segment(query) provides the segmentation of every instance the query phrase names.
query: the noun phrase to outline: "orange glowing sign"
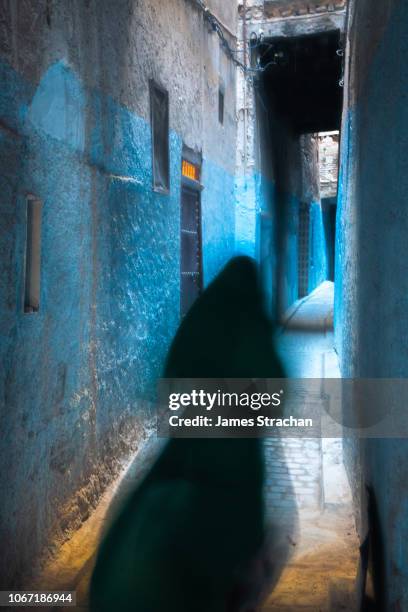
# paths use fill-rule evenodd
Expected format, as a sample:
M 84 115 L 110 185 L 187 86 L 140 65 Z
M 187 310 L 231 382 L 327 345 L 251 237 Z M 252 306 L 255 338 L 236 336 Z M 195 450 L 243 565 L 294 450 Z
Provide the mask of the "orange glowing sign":
M 182 176 L 189 178 L 190 180 L 199 181 L 199 167 L 196 165 L 183 159 L 182 162 Z

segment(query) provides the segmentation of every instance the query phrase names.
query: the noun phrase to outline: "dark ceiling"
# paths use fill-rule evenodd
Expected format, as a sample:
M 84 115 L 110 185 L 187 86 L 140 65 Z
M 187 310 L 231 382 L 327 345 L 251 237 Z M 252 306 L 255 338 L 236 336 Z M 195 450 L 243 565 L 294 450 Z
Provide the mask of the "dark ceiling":
M 283 38 L 266 41 L 260 48 L 261 65 L 268 66 L 263 74 L 265 94 L 270 100 L 279 115 L 286 118 L 297 132 L 320 132 L 340 129 L 343 89 L 339 85 L 342 75 L 342 59 L 337 52 L 340 47 L 340 31 L 333 31 L 319 34 L 293 38 Z

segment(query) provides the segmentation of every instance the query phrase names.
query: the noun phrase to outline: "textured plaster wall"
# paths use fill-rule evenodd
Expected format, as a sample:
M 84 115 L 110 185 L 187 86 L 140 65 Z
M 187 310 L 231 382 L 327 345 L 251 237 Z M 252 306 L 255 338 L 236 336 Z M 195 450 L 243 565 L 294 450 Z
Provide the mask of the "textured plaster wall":
M 237 252 L 259 259 L 260 254 L 258 238 L 260 218 L 263 213 L 268 213 L 273 204 L 274 192 L 274 183 L 258 172 L 245 176 L 237 176 L 235 184 L 235 192 L 237 201 L 236 214 L 236 246 Z
M 234 176 L 206 158 L 203 160 L 202 181 L 205 187 L 202 193 L 202 230 L 203 252 L 203 274 L 205 286 L 209 283 L 225 264 L 235 251 L 235 241 Z
M 0 3 L 0 192 L 1 216 L 0 393 L 1 403 L 0 488 L 8 494 L 2 497 L 0 520 L 0 575 L 3 588 L 20 585 L 49 544 L 65 538 L 84 520 L 124 460 L 144 436 L 144 420 L 167 348 L 179 322 L 179 255 L 181 150 L 183 142 L 204 154 L 202 203 L 205 281 L 209 280 L 233 253 L 234 243 L 233 161 L 230 156 L 235 144 L 235 73 L 219 46 L 218 37 L 204 27 L 201 15 L 187 2 L 77 1 L 11 0 Z M 151 77 L 170 91 L 170 194 L 153 193 L 148 84 Z M 34 194 L 43 201 L 41 260 L 41 293 L 39 314 L 24 314 L 22 304 L 24 275 L 25 203 L 27 194 Z M 218 123 L 218 86 L 221 78 L 226 89 L 224 126 Z
M 408 112 L 406 103 L 408 48 L 406 42 L 406 31 L 408 24 L 408 8 L 405 2 L 389 0 L 374 4 L 366 0 L 352 3 L 349 45 L 350 69 L 346 79 L 348 101 L 343 120 L 338 225 L 338 243 L 336 313 L 337 342 L 341 353 L 343 376 L 405 378 L 408 373 L 407 335 L 408 323 L 408 270 L 405 256 L 408 233 L 408 218 L 406 213 Z M 380 534 L 384 544 L 384 552 L 380 559 L 385 575 L 384 610 L 404 610 L 408 608 L 408 526 L 407 515 L 408 447 L 407 440 L 378 440 L 347 442 L 348 467 L 356 498 L 360 530 L 363 536 L 367 528 L 365 486 L 372 486 L 378 507 Z
M 250 256 L 259 261 L 266 309 L 269 314 L 274 314 L 277 289 L 277 261 L 276 244 L 277 222 L 274 208 L 276 203 L 275 190 L 275 183 L 260 172 L 254 170 L 254 174 L 236 175 L 235 188 L 236 209 L 235 218 L 235 249 L 237 253 Z
M 226 25 L 232 33 L 236 33 L 238 13 L 237 7 L 237 3 L 233 0 L 231 2 L 227 2 L 224 0 L 207 0 L 206 4 L 222 22 L 222 23 Z
M 319 32 L 330 32 L 337 29 L 344 31 L 346 0 L 340 0 L 333 2 L 327 2 L 327 0 L 320 0 L 311 2 L 304 0 L 246 0 L 246 10 L 249 32 L 262 33 L 267 37 L 273 38 L 302 36 Z M 239 0 L 238 5 L 239 14 L 242 20 L 244 14 L 243 1 Z

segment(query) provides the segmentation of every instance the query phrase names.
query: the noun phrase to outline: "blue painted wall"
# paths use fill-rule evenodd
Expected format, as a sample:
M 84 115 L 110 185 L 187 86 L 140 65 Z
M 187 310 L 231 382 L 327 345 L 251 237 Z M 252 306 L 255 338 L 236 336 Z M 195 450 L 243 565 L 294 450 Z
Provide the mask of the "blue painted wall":
M 276 188 L 274 182 L 265 177 L 261 173 L 259 183 L 260 187 L 259 194 L 260 201 L 256 227 L 256 237 L 255 242 L 258 252 L 260 267 L 260 271 L 264 293 L 266 311 L 271 314 L 274 319 L 277 315 L 276 310 L 276 299 L 278 282 L 277 271 L 278 266 L 277 249 L 277 231 Z
M 298 298 L 298 239 L 299 217 L 299 207 L 300 203 L 297 196 L 290 194 L 282 194 L 280 201 L 281 210 L 283 205 L 285 211 L 284 222 L 280 227 L 280 232 L 284 232 L 281 238 L 283 242 L 283 251 L 281 255 L 280 265 L 282 266 L 282 271 L 280 291 L 281 295 L 281 307 L 283 314 Z
M 356 133 L 355 129 L 356 117 L 353 109 L 348 108 L 343 119 L 341 134 L 339 157 L 340 162 L 338 188 L 336 226 L 335 277 L 334 326 L 336 347 L 342 367 L 342 376 L 352 378 L 355 367 L 356 357 L 356 336 L 357 324 L 356 313 L 357 291 L 357 234 L 356 209 L 352 195 L 354 182 L 354 169 L 356 145 Z
M 236 202 L 235 207 L 235 248 L 237 253 L 250 256 L 259 261 L 260 255 L 260 215 L 265 214 L 273 215 L 275 204 L 275 183 L 260 173 L 256 173 L 245 175 L 237 175 L 235 178 L 235 198 Z
M 234 176 L 227 172 L 223 168 L 204 157 L 202 171 L 202 180 L 204 187 L 201 197 L 202 209 L 203 270 L 204 284 L 207 285 L 234 254 L 235 246 L 235 225 Z
M 274 312 L 276 295 L 279 283 L 281 306 L 285 312 L 298 298 L 298 239 L 300 199 L 296 196 L 289 194 L 278 194 L 275 183 L 258 173 L 246 176 L 237 176 L 235 185 L 236 207 L 236 234 L 235 247 L 237 253 L 251 256 L 260 262 L 266 303 L 269 312 Z M 327 237 L 324 230 L 322 209 L 319 201 L 310 203 L 309 286 L 309 292 L 313 291 L 320 283 L 327 279 L 328 271 L 328 252 Z M 278 276 L 278 266 L 281 272 Z
M 310 232 L 309 237 L 310 241 L 309 245 L 310 259 L 308 285 L 309 283 L 309 293 L 319 286 L 320 284 L 328 278 L 328 251 L 329 247 L 327 242 L 328 237 L 324 229 L 324 223 L 322 207 L 320 202 L 312 202 L 310 206 Z
M 350 9 L 352 17 L 350 35 L 351 70 L 347 87 L 347 106 L 342 126 L 341 169 L 338 204 L 336 282 L 336 339 L 340 353 L 343 376 L 369 378 L 405 378 L 408 374 L 408 264 L 406 254 L 408 234 L 407 196 L 408 184 L 407 162 L 408 110 L 406 95 L 408 83 L 408 48 L 406 34 L 408 23 L 408 5 L 401 0 L 388 0 L 378 3 L 361 0 L 352 2 Z M 377 502 L 379 521 L 377 538 L 383 539 L 384 551 L 381 557 L 385 578 L 385 597 L 383 608 L 387 610 L 408 610 L 408 490 L 408 440 L 390 439 L 367 440 L 347 440 L 347 463 L 355 497 L 360 532 L 364 538 L 367 527 L 365 486 L 371 486 Z M 398 409 L 407 410 L 402 402 Z
M 235 254 L 251 256 L 260 264 L 266 311 L 270 314 L 274 315 L 276 295 L 277 277 L 276 210 L 275 187 L 275 183 L 262 174 L 257 172 L 247 175 L 237 175 L 235 179 Z
M 178 133 L 170 132 L 170 195 L 156 194 L 152 189 L 151 136 L 149 124 L 106 94 L 84 85 L 74 71 L 62 60 L 49 65 L 36 87 L 23 78 L 5 63 L 0 64 L 0 140 L 2 168 L 0 175 L 1 231 L 1 304 L 0 308 L 1 358 L 0 390 L 3 401 L 0 426 L 2 433 L 0 487 L 9 491 L 2 504 L 0 536 L 5 551 L 0 560 L 0 575 L 8 589 L 27 569 L 50 538 L 79 525 L 119 467 L 119 458 L 128 455 L 142 434 L 144 419 L 170 342 L 179 323 L 180 285 L 180 179 L 182 142 Z M 205 283 L 210 281 L 234 251 L 234 224 L 233 177 L 206 158 L 203 167 L 202 211 Z M 23 314 L 26 193 L 32 193 L 43 201 L 40 311 L 35 314 Z

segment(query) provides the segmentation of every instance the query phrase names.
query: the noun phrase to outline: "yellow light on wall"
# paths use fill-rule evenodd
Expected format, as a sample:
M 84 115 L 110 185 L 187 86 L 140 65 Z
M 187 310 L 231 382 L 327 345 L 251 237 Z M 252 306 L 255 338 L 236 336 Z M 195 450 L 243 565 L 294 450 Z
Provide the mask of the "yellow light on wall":
M 189 178 L 190 180 L 199 181 L 199 167 L 194 164 L 183 159 L 182 162 L 182 176 Z

